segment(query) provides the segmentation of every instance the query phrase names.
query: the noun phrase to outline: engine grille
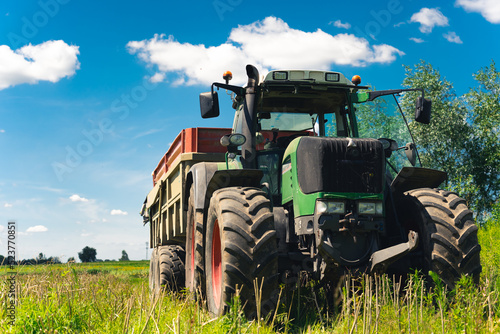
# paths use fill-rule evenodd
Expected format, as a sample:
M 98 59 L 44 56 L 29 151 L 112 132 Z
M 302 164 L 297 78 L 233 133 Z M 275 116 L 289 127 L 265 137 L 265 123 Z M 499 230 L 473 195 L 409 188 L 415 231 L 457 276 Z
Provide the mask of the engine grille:
M 297 165 L 298 181 L 303 193 L 308 194 L 318 192 L 346 192 L 369 193 L 382 193 L 385 170 L 385 156 L 381 142 L 374 139 L 324 138 L 302 137 L 297 148 Z M 355 144 L 359 154 L 348 148 L 349 141 Z

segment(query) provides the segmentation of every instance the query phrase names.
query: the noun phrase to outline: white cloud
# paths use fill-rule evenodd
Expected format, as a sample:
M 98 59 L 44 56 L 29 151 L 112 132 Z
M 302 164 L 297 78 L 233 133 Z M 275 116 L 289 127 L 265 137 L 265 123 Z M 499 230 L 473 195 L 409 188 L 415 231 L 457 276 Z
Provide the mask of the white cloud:
M 71 46 L 60 40 L 49 41 L 36 45 L 30 44 L 16 50 L 12 50 L 8 45 L 0 45 L 0 90 L 13 86 L 26 83 L 34 84 L 40 81 L 45 81 L 56 82 L 65 77 L 72 76 L 75 72 L 79 68 L 80 64 L 77 58 L 79 54 L 79 46 Z
M 113 215 L 128 215 L 128 212 L 123 211 L 118 209 L 115 209 L 111 210 L 110 214 Z
M 35 226 L 29 227 L 26 231 L 27 233 L 31 233 L 44 232 L 48 231 L 48 228 L 42 225 L 37 225 Z
M 459 36 L 454 32 L 447 32 L 449 33 L 444 33 L 443 36 L 445 39 L 452 43 L 460 44 L 464 44 L 463 43 Z
M 73 215 L 75 221 L 82 224 L 89 223 L 100 222 L 103 216 L 105 216 L 109 210 L 105 206 L 105 204 L 96 202 L 96 199 L 91 199 L 83 198 L 77 195 L 72 195 L 73 199 L 72 202 L 77 205 L 72 205 Z
M 4 129 L 0 129 L 0 133 L 5 133 L 5 130 Z
M 151 129 L 146 131 L 138 134 L 133 137 L 132 136 L 132 141 L 133 140 L 146 136 L 157 133 L 163 131 L 162 129 Z
M 69 197 L 69 199 L 73 202 L 88 202 L 89 200 L 85 198 L 78 196 L 80 195 L 75 194 Z
M 351 24 L 346 22 L 346 23 L 341 22 L 341 20 L 335 20 L 337 21 L 333 21 L 329 23 L 332 24 L 336 27 L 338 28 L 349 29 L 351 28 Z
M 151 77 L 149 78 L 150 82 L 154 83 L 158 83 L 164 81 L 165 79 L 165 74 L 163 73 L 156 73 Z
M 5 203 L 4 206 L 5 208 L 9 208 L 13 206 L 13 204 L 7 203 Z
M 31 188 L 38 190 L 46 191 L 51 192 L 60 193 L 64 191 L 63 189 L 48 187 L 50 186 L 34 186 Z
M 481 14 L 485 19 L 491 23 L 500 24 L 500 2 L 497 0 L 457 0 L 455 4 L 462 7 L 469 12 L 477 12 Z
M 410 39 L 410 40 L 416 43 L 423 43 L 424 41 L 424 40 L 420 38 L 416 38 L 412 37 L 408 39 Z
M 417 22 L 421 24 L 419 30 L 423 33 L 430 33 L 435 26 L 449 26 L 448 18 L 441 13 L 438 8 L 433 8 L 431 9 L 423 7 L 419 12 L 413 14 L 411 18 L 410 22 Z
M 149 40 L 131 41 L 126 45 L 131 54 L 135 54 L 149 66 L 156 66 L 160 75 L 173 74 L 171 81 L 173 85 L 192 85 L 199 84 L 208 85 L 221 78 L 222 73 L 227 70 L 233 71 L 234 84 L 242 84 L 246 81 L 245 64 L 252 64 L 265 71 L 270 69 L 283 68 L 295 69 L 300 68 L 330 69 L 332 65 L 366 66 L 373 63 L 389 63 L 394 61 L 398 55 L 403 56 L 403 52 L 387 44 L 371 45 L 366 39 L 357 37 L 352 34 L 338 34 L 334 36 L 324 32 L 319 29 L 314 32 L 307 32 L 291 28 L 283 20 L 273 17 L 267 17 L 263 21 L 259 21 L 232 29 L 227 42 L 217 46 L 207 46 L 200 44 L 181 43 L 175 40 L 173 36 L 156 35 Z

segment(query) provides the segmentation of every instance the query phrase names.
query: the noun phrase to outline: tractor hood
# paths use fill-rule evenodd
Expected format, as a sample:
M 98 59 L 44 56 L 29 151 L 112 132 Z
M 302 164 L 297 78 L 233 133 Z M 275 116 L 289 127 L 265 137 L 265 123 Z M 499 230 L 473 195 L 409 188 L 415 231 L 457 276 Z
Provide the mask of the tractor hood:
M 283 161 L 282 174 L 283 194 L 282 199 L 283 205 L 293 199 L 295 216 L 301 215 L 312 214 L 312 212 L 305 212 L 303 207 L 314 207 L 314 201 L 318 198 L 326 196 L 339 196 L 353 199 L 368 198 L 378 198 L 384 189 L 385 171 L 385 155 L 381 141 L 375 139 L 345 138 L 301 137 L 292 141 L 286 150 Z M 295 209 L 295 204 L 303 201 L 311 201 L 310 206 L 299 206 Z

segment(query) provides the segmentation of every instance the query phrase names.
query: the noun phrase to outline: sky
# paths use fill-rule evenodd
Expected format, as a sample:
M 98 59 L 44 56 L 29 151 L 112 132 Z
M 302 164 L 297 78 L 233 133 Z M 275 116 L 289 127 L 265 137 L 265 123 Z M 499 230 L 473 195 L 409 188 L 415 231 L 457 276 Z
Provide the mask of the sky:
M 34 258 L 41 252 L 47 257 L 56 256 L 65 262 L 87 246 L 95 248 L 99 259 L 118 259 L 124 249 L 132 260 L 147 258 L 148 226 L 143 226 L 140 208 L 152 185 L 151 173 L 175 137 L 185 127 L 231 127 L 233 114 L 228 99 L 221 95 L 221 117 L 202 121 L 199 109 L 199 94 L 209 90 L 211 82 L 222 81 L 222 73 L 229 69 L 233 74 L 232 84 L 244 85 L 246 64 L 254 64 L 262 75 L 273 69 L 314 69 L 339 71 L 350 77 L 360 75 L 363 83 L 382 89 L 400 89 L 405 75 L 404 65 L 411 66 L 425 60 L 439 70 L 442 76 L 453 83 L 457 94 L 463 94 L 476 85 L 472 75 L 493 61 L 500 62 L 500 3 L 496 0 L 471 0 L 307 1 L 216 0 L 212 1 L 126 0 L 47 0 L 33 1 L 3 0 L 0 6 L 0 254 L 7 255 L 8 221 L 16 221 L 16 259 Z

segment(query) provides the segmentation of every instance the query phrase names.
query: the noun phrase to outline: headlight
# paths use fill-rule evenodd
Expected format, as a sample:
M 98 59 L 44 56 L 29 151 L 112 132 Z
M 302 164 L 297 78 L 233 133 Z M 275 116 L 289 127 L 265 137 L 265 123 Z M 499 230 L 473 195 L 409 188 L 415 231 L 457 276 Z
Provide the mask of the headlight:
M 316 213 L 320 214 L 324 213 L 335 214 L 344 214 L 345 212 L 345 204 L 344 202 L 334 201 L 317 201 L 316 204 Z
M 316 204 L 316 212 L 320 214 L 323 213 L 325 213 L 327 211 L 328 207 L 326 203 L 327 202 L 318 201 Z
M 244 135 L 237 133 L 232 133 L 234 134 L 226 135 L 222 136 L 220 140 L 220 144 L 225 147 L 230 146 L 239 146 L 243 145 L 246 141 L 246 137 Z
M 358 202 L 358 214 L 363 215 L 382 215 L 383 213 L 383 203 L 381 202 Z

